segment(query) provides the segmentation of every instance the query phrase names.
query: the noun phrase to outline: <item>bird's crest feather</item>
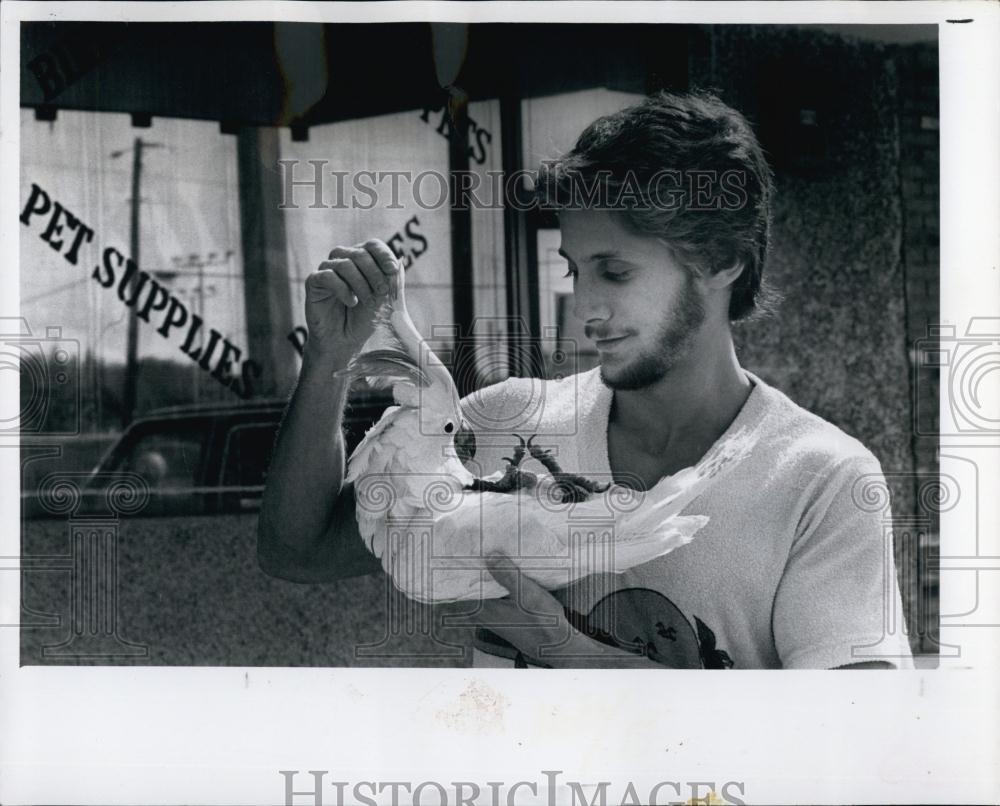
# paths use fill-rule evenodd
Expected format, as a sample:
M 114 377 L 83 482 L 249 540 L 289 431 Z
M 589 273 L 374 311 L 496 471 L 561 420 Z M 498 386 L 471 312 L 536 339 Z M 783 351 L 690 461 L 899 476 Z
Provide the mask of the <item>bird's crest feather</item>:
M 431 384 L 430 376 L 404 351 L 393 349 L 376 349 L 357 356 L 346 369 L 345 374 L 349 374 L 354 379 L 363 377 L 371 385 L 377 387 L 387 387 L 399 382 L 406 382 L 418 387 L 428 388 Z

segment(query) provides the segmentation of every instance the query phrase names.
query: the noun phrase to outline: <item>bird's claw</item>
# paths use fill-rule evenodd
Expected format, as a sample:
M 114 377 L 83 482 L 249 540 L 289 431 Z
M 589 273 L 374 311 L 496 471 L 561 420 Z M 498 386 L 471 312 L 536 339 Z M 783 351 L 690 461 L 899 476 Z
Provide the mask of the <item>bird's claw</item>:
M 559 479 L 556 484 L 556 492 L 558 500 L 563 504 L 570 503 L 576 503 L 584 501 L 588 499 L 590 494 L 585 488 L 566 479 Z
M 605 492 L 611 485 L 597 483 L 577 474 L 563 472 L 551 451 L 534 445 L 537 434 L 531 435 L 526 442 L 519 434 L 513 434 L 519 443 L 515 448 L 511 457 L 502 457 L 508 464 L 503 477 L 496 482 L 480 482 L 477 486 L 480 491 L 511 492 L 520 489 L 533 487 L 538 480 L 534 474 L 517 469 L 527 453 L 540 462 L 550 473 L 556 484 L 555 494 L 562 503 L 582 502 L 588 500 L 592 494 Z
M 559 464 L 551 452 L 551 451 L 534 445 L 533 442 L 537 434 L 529 438 L 526 447 L 531 456 L 538 461 L 553 475 L 561 475 L 563 472 Z
M 512 435 L 519 441 L 519 445 L 514 448 L 513 457 L 501 457 L 511 465 L 515 467 L 519 466 L 526 452 L 526 444 L 523 438 L 517 434 Z

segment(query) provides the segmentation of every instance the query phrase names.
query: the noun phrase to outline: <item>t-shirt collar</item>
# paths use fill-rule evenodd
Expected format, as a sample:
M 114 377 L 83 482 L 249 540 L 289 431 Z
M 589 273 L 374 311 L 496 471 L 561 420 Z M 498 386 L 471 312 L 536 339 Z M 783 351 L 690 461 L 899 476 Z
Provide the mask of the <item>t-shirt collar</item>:
M 590 410 L 580 413 L 581 430 L 583 438 L 581 442 L 581 466 L 593 468 L 593 472 L 610 479 L 611 473 L 608 445 L 608 427 L 614 391 L 602 381 L 598 367 L 590 371 L 581 396 L 584 403 L 590 406 Z M 708 450 L 706 455 L 726 439 L 744 428 L 756 429 L 765 409 L 764 398 L 767 392 L 767 385 L 753 373 L 743 369 L 744 374 L 753 386 L 750 393 L 737 415 L 724 432 Z

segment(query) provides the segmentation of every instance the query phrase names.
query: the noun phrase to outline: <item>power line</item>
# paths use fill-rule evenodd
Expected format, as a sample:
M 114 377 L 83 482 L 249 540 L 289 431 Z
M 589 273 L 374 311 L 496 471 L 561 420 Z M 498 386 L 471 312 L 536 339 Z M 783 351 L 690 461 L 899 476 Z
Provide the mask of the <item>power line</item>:
M 183 272 L 171 267 L 172 268 L 148 269 L 143 270 L 156 276 L 166 279 L 166 275 L 172 275 L 171 279 L 175 279 L 179 277 L 189 277 L 198 278 L 198 272 Z M 231 273 L 221 272 L 205 272 L 202 276 L 208 278 L 239 279 L 245 279 L 244 274 L 236 272 Z
M 21 299 L 21 304 L 27 304 L 69 289 L 86 282 L 91 277 L 83 277 L 29 297 Z

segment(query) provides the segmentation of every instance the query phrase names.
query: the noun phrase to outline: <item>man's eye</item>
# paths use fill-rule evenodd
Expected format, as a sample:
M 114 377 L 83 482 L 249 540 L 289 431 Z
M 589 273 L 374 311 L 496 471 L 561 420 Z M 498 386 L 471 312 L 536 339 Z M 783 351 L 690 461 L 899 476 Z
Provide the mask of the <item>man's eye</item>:
M 631 272 L 628 265 L 616 260 L 602 260 L 599 266 L 600 272 L 602 276 L 612 282 L 623 282 L 628 279 Z

